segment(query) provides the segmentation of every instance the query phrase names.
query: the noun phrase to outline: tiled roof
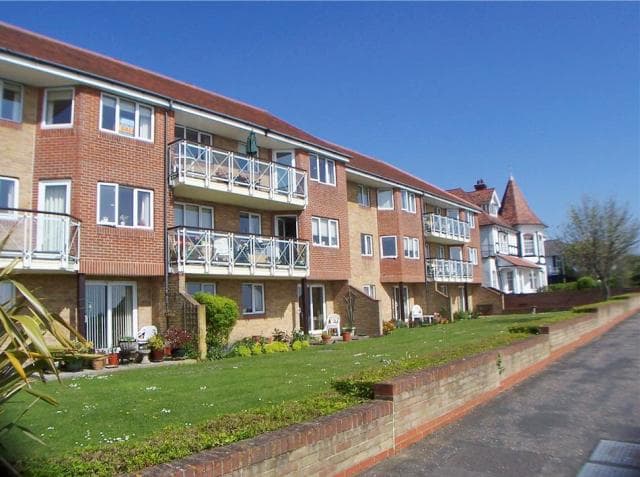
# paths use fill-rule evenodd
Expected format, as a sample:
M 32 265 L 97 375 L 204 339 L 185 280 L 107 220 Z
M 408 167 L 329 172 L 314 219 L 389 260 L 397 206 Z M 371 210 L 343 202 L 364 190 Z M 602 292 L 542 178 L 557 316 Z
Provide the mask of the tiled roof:
M 495 189 L 493 188 L 487 188 L 485 189 L 470 191 L 466 193 L 470 201 L 478 205 L 482 205 L 487 204 L 491 201 L 492 196 Z
M 502 218 L 512 225 L 544 225 L 542 222 L 530 208 L 522 192 L 512 176 L 507 184 L 503 198 L 501 208 L 499 212 Z
M 493 216 L 483 211 L 479 218 L 479 226 L 488 225 L 498 225 L 510 229 L 514 228 L 499 216 Z
M 0 22 L 0 49 L 94 76 L 109 79 L 123 85 L 153 93 L 166 98 L 204 109 L 266 129 L 349 157 L 350 161 L 349 167 L 447 199 L 475 209 L 474 204 L 459 198 L 429 183 L 386 163 L 319 138 L 296 127 L 264 110 L 197 87 L 126 63 L 118 60 Z
M 514 266 L 519 267 L 538 269 L 541 267 L 527 260 L 518 257 L 506 255 L 499 255 L 498 258 L 503 260 L 509 263 Z
M 459 187 L 455 189 L 449 189 L 447 192 L 480 206 L 489 202 L 491 195 L 489 195 L 489 199 L 485 202 L 480 202 L 478 198 L 482 198 L 484 194 L 476 194 L 488 190 L 492 193 L 494 189 L 485 189 L 480 191 L 472 191 L 468 192 Z M 483 210 L 478 217 L 478 222 L 480 226 L 489 225 L 499 225 L 508 228 L 513 228 L 498 216 L 492 216 Z

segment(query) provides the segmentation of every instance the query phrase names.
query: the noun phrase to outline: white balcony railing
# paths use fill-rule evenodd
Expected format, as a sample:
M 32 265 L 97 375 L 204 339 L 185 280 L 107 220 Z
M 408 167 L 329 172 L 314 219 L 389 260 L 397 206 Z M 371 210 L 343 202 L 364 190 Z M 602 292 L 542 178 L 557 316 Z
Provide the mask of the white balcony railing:
M 176 227 L 169 230 L 170 255 L 171 265 L 177 267 L 178 272 L 224 275 L 298 277 L 307 276 L 309 269 L 309 244 L 305 241 L 255 235 L 221 232 L 208 229 L 185 227 Z
M 52 213 L 19 209 L 10 209 L 0 208 L 0 241 L 8 237 L 0 253 L 0 262 L 5 266 L 15 259 L 20 259 L 15 268 L 22 269 L 78 271 L 80 252 L 80 221 L 66 214 Z
M 183 140 L 178 140 L 169 145 L 171 180 L 184 183 L 189 179 L 193 179 L 202 187 L 240 193 L 272 200 L 292 203 L 299 202 L 305 206 L 307 201 L 307 176 L 305 171 L 273 162 L 264 161 L 232 152 L 219 150 L 212 147 Z
M 423 215 L 424 235 L 443 238 L 456 241 L 467 242 L 470 240 L 470 228 L 468 223 L 457 219 L 431 213 Z
M 439 282 L 471 282 L 473 279 L 473 266 L 471 262 L 458 260 L 442 259 L 427 259 L 427 279 Z
M 497 255 L 509 255 L 518 256 L 518 247 L 514 245 L 510 245 L 507 243 L 494 243 L 496 244 L 481 247 L 481 254 L 483 258 L 496 256 Z

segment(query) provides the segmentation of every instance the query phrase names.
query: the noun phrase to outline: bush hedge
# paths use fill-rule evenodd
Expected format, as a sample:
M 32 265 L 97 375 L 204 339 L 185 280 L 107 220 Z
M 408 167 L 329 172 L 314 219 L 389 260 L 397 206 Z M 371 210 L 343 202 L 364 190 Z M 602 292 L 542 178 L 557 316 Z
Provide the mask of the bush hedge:
M 239 308 L 235 301 L 227 297 L 219 295 L 214 295 L 204 292 L 198 292 L 193 295 L 194 299 L 200 303 L 205 305 L 206 309 L 207 335 L 206 339 L 208 347 L 225 346 L 228 342 L 229 336 L 235 325 L 239 315 Z

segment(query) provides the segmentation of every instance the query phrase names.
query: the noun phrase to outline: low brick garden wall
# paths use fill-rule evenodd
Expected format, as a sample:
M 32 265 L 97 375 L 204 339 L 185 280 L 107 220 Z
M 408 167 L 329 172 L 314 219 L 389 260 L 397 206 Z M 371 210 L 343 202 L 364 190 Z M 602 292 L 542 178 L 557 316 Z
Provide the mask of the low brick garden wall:
M 504 390 L 527 378 L 568 352 L 586 343 L 640 310 L 640 294 L 623 300 L 600 306 L 596 312 L 541 328 L 541 334 L 524 341 L 434 368 L 427 369 L 374 386 L 375 399 L 362 405 L 309 422 L 296 425 L 231 445 L 212 449 L 169 463 L 148 468 L 135 475 L 192 477 L 199 476 L 279 476 L 283 475 L 326 476 L 343 476 L 354 475 L 419 440 L 435 430 L 459 418 L 479 404 L 486 402 Z

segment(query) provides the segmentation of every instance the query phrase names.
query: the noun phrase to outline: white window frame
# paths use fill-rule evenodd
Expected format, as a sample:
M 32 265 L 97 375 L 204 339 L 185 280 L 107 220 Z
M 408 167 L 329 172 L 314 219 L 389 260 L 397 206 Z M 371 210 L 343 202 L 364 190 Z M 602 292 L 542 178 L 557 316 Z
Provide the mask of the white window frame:
M 377 201 L 378 209 L 381 210 L 394 210 L 395 206 L 394 201 L 394 193 L 393 189 L 389 188 L 384 188 L 386 189 L 378 189 L 377 192 Z M 391 206 L 389 207 L 382 207 L 381 205 L 380 194 L 384 192 L 390 192 L 391 196 Z
M 373 236 L 370 234 L 361 234 L 361 256 L 366 256 L 368 257 L 373 256 Z M 364 244 L 364 249 L 363 247 Z
M 260 283 L 242 283 L 241 288 L 241 306 L 243 315 L 253 315 L 264 314 L 266 306 L 264 284 Z M 244 307 L 244 303 L 242 303 L 243 296 L 242 295 L 242 286 L 250 286 L 252 291 L 251 296 L 251 306 L 253 311 L 249 312 L 245 312 Z M 255 303 L 253 303 L 253 297 L 254 289 L 259 287 L 261 290 L 262 299 L 262 303 L 263 309 L 261 310 L 255 310 Z
M 402 203 L 401 206 L 401 210 L 411 213 L 416 213 L 416 200 L 415 193 L 404 189 L 401 192 Z
M 419 240 L 416 238 L 407 237 L 403 237 L 403 250 L 404 258 L 414 260 L 419 260 Z
M 0 120 L 3 120 L 17 123 L 21 123 L 23 118 L 24 102 L 24 87 L 22 84 L 12 81 L 0 79 L 0 101 L 3 97 L 4 93 L 4 83 L 10 83 L 19 86 L 20 90 L 20 103 L 19 110 L 18 119 L 13 119 L 5 118 L 0 116 Z
M 185 282 L 185 290 L 188 294 L 189 293 L 187 287 L 188 284 L 195 285 L 197 285 L 199 289 L 198 292 L 203 292 L 206 290 L 203 290 L 203 286 L 212 286 L 213 288 L 213 294 L 217 296 L 217 284 L 214 282 L 208 282 L 190 281 L 190 280 Z
M 358 204 L 363 207 L 370 207 L 371 203 L 370 198 L 370 189 L 366 186 L 358 183 L 357 187 L 356 200 Z M 366 199 L 364 202 L 360 200 L 362 198 Z
M 436 249 L 436 258 L 439 259 L 445 259 L 446 255 L 445 245 L 438 245 Z
M 240 218 L 242 214 L 246 214 L 248 217 L 250 221 L 257 218 L 258 224 L 258 231 L 257 233 L 253 232 L 240 232 L 239 230 L 238 234 L 245 235 L 258 235 L 258 236 L 262 235 L 262 219 L 261 214 L 245 211 L 239 211 L 238 217 Z M 239 224 L 238 222 L 238 226 L 239 228 Z
M 8 204 L 7 208 L 14 208 L 14 209 L 18 208 L 19 202 L 19 179 L 11 177 L 4 176 L 0 176 L 0 181 L 6 181 L 14 183 L 14 196 L 13 205 Z M 11 211 L 1 211 L 3 214 L 12 213 Z
M 86 286 L 91 285 L 106 286 L 107 290 L 106 303 L 106 310 L 107 312 L 104 318 L 107 324 L 107 341 L 110 341 L 112 347 L 118 346 L 112 335 L 113 316 L 112 297 L 112 287 L 117 286 L 132 286 L 132 329 L 135 333 L 139 329 L 138 322 L 138 306 L 137 281 L 115 281 L 93 280 L 87 280 L 85 284 L 85 294 L 86 292 Z
M 444 296 L 448 297 L 449 295 L 448 284 L 445 284 L 437 282 L 436 281 L 435 286 L 436 291 Z
M 189 127 L 181 124 L 176 124 L 174 127 L 174 139 L 180 139 L 188 141 L 186 131 L 188 129 L 194 131 L 198 134 L 198 138 L 197 143 L 206 146 L 213 147 L 213 134 L 208 132 Z M 175 129 L 182 128 L 184 132 L 184 137 L 177 137 L 175 134 Z M 209 145 L 202 141 L 202 136 L 207 136 L 211 139 Z
M 215 216 L 214 207 L 210 206 L 203 206 L 203 205 L 184 202 L 174 202 L 174 211 L 176 207 L 182 207 L 183 213 L 183 219 L 184 217 L 185 206 L 196 207 L 198 208 L 198 220 L 200 223 L 200 217 L 204 209 L 208 209 L 211 214 L 211 221 L 212 225 L 211 228 L 214 229 L 215 227 Z M 185 225 L 178 225 L 175 221 L 175 211 L 174 213 L 174 225 L 178 227 L 190 227 Z M 198 228 L 204 228 L 199 225 Z
M 334 219 L 319 217 L 312 217 L 312 242 L 313 246 L 331 248 L 339 248 L 340 244 L 339 224 L 338 220 Z M 322 244 L 321 226 L 320 226 L 322 221 L 327 221 L 327 233 L 328 245 Z M 331 223 L 335 223 L 336 237 L 336 244 L 334 245 L 331 244 Z M 314 222 L 317 228 L 318 234 L 318 242 L 316 242 L 314 237 L 313 230 Z
M 535 256 L 536 254 L 536 248 L 535 244 L 536 236 L 534 233 L 525 233 L 522 237 L 522 244 L 523 256 Z M 530 253 L 528 253 L 527 248 L 527 236 L 530 236 L 530 249 L 531 247 Z
M 398 254 L 397 248 L 397 236 L 393 235 L 389 235 L 385 236 L 381 236 L 380 239 L 380 254 L 381 258 L 397 258 Z M 394 240 L 395 254 L 393 255 L 385 255 L 383 244 L 384 239 L 388 239 L 386 238 L 391 238 Z
M 468 253 L 469 261 L 474 265 L 478 265 L 478 252 L 477 248 L 471 247 L 468 248 Z
M 154 226 L 154 191 L 149 189 L 138 188 L 131 186 L 114 183 L 104 182 L 97 182 L 97 189 L 96 221 L 97 225 L 108 226 L 120 228 L 153 230 Z M 101 221 L 100 214 L 101 193 L 100 189 L 100 185 L 113 186 L 116 188 L 115 197 L 116 218 L 115 223 L 111 222 L 105 222 Z M 134 225 L 120 225 L 118 220 L 119 216 L 119 189 L 121 186 L 133 189 L 133 211 Z M 139 192 L 150 193 L 150 225 L 148 226 L 135 225 L 135 223 L 138 219 L 138 202 L 137 198 Z
M 309 156 L 310 163 L 309 172 L 309 177 L 312 181 L 327 185 L 336 186 L 336 173 L 335 160 L 327 158 L 314 153 L 311 153 Z M 326 181 L 322 181 L 320 178 L 320 167 L 323 160 L 324 162 L 324 170 Z M 315 161 L 316 165 L 316 170 L 319 176 L 314 177 L 312 173 L 311 161 Z M 332 167 L 333 171 L 333 182 L 329 181 L 330 176 L 329 172 Z
M 57 87 L 55 88 L 49 88 L 45 89 L 43 100 L 42 115 L 41 128 L 46 129 L 57 129 L 72 128 L 74 124 L 75 104 L 75 87 Z M 58 124 L 47 124 L 46 120 L 47 116 L 47 103 L 48 93 L 54 91 L 68 91 L 71 90 L 71 114 L 70 123 Z
M 154 141 L 155 115 L 155 110 L 153 106 L 130 99 L 110 94 L 102 93 L 101 96 L 99 110 L 99 130 L 103 132 L 119 136 L 151 143 L 155 142 Z M 120 101 L 123 100 L 135 104 L 134 135 L 121 134 L 119 131 Z M 107 129 L 102 127 L 103 113 L 103 103 L 105 96 L 116 100 L 114 130 Z M 151 138 L 146 138 L 139 135 L 139 131 L 140 123 L 139 114 L 140 106 L 147 108 L 151 110 L 151 121 L 150 128 Z
M 375 284 L 367 284 L 363 285 L 363 292 L 368 296 L 373 299 L 376 299 L 376 289 Z
M 471 229 L 474 229 L 476 225 L 475 217 L 475 213 L 473 213 L 468 211 L 466 212 L 467 216 L 467 221 Z

